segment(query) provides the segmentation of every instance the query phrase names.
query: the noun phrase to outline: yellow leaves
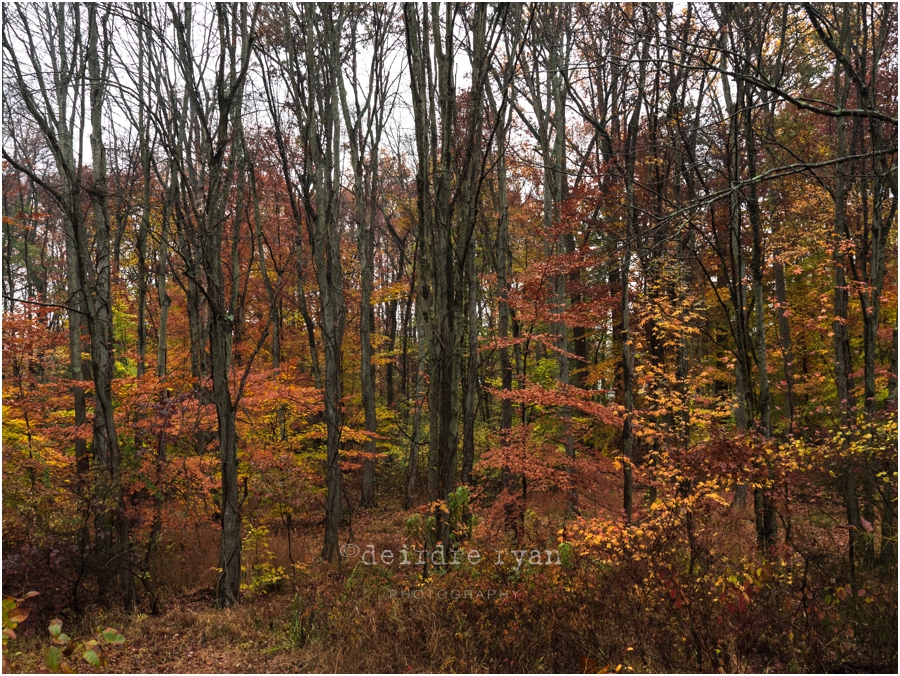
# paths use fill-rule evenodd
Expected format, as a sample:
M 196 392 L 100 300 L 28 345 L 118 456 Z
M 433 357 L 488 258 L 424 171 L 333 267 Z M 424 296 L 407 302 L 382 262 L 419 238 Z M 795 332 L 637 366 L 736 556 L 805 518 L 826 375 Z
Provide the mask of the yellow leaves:
M 729 506 L 729 501 L 727 500 L 718 493 L 713 491 L 706 494 L 706 498 L 713 500 L 719 504 L 723 506 Z
M 372 306 L 406 298 L 409 292 L 409 283 L 403 280 L 400 280 L 396 282 L 382 285 L 372 291 L 370 302 Z
M 376 366 L 385 366 L 393 363 L 396 361 L 396 357 L 395 352 L 376 352 L 372 357 L 372 363 Z

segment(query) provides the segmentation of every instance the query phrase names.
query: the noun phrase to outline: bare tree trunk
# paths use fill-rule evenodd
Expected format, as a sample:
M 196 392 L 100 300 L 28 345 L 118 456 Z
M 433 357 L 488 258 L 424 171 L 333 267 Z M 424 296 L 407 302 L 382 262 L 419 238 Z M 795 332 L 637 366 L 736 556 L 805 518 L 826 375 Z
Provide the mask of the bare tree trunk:
M 111 384 L 112 377 L 109 219 L 107 209 L 108 189 L 102 130 L 109 42 L 105 24 L 108 13 L 102 18 L 104 33 L 101 43 L 96 5 L 88 6 L 88 45 L 82 45 L 80 4 L 70 7 L 76 29 L 73 43 L 66 42 L 66 5 L 60 5 L 44 8 L 47 31 L 55 24 L 55 34 L 42 35 L 56 57 L 51 87 L 56 96 L 56 110 L 50 109 L 49 87 L 39 63 L 40 58 L 28 20 L 21 6 L 15 9 L 21 28 L 27 35 L 27 56 L 35 70 L 46 108 L 40 106 L 24 76 L 5 29 L 3 33 L 3 48 L 11 57 L 15 83 L 26 107 L 52 151 L 61 182 L 60 192 L 50 191 L 61 207 L 66 240 L 66 268 L 70 309 L 69 342 L 72 377 L 78 380 L 86 379 L 81 358 L 81 328 L 83 320 L 90 336 L 91 375 L 94 385 L 94 405 L 93 430 L 94 482 L 91 503 L 94 512 L 97 549 L 115 574 L 112 580 L 106 575 L 97 579 L 101 597 L 109 597 L 110 583 L 117 578 L 126 610 L 134 607 L 135 595 L 129 560 L 129 534 L 119 475 L 119 449 L 112 407 Z M 73 142 L 77 104 L 69 112 L 67 98 L 73 88 L 80 95 L 87 83 L 83 73 L 86 65 L 90 82 L 90 108 L 93 187 L 94 247 L 90 243 L 83 211 L 79 163 L 75 162 Z M 76 425 L 86 424 L 86 408 L 83 390 L 76 385 L 73 389 Z M 85 442 L 78 440 L 75 445 L 77 475 L 82 481 L 89 467 Z M 101 70 L 101 45 L 103 49 L 103 66 Z
M 463 430 L 462 463 L 460 479 L 462 484 L 469 484 L 475 456 L 474 440 L 476 393 L 478 386 L 478 321 L 476 305 L 476 261 L 475 240 L 473 235 L 470 241 L 466 265 L 466 279 L 468 290 L 466 308 L 468 340 L 468 353 L 466 369 L 465 394 L 463 405 Z
M 167 374 L 168 340 L 168 317 L 170 301 L 167 291 L 168 244 L 169 230 L 168 222 L 171 211 L 170 205 L 175 201 L 178 191 L 177 172 L 171 172 L 167 199 L 164 205 L 158 254 L 157 290 L 159 309 L 159 321 L 157 335 L 157 377 L 163 381 Z M 162 531 L 162 509 L 164 498 L 165 467 L 167 460 L 167 434 L 165 426 L 169 418 L 165 414 L 158 434 L 157 449 L 156 484 L 154 503 L 154 520 L 152 528 L 154 542 L 158 544 Z M 165 408 L 169 397 L 168 388 L 164 388 L 160 394 L 161 404 Z
M 272 344 L 271 349 L 272 367 L 277 373 L 281 369 L 281 325 L 279 309 L 279 291 L 270 278 L 266 261 L 258 185 L 254 161 L 250 156 L 246 144 L 246 140 L 241 129 L 240 137 L 243 148 L 242 153 L 248 168 L 250 179 L 250 196 L 252 203 L 255 229 L 254 235 L 259 261 L 259 268 L 269 302 L 269 310 L 273 317 L 272 323 Z M 287 440 L 287 435 L 284 405 L 279 405 L 276 411 L 277 435 L 277 441 L 283 441 Z
M 421 423 L 422 411 L 425 405 L 426 387 L 425 379 L 426 375 L 426 329 L 424 304 L 416 301 L 416 321 L 414 325 L 417 331 L 416 390 L 408 464 L 404 503 L 405 509 L 410 509 L 415 505 L 416 482 L 418 471 L 418 464 L 421 442 Z
M 851 378 L 852 358 L 847 324 L 849 297 L 845 268 L 846 253 L 842 245 L 846 237 L 846 202 L 847 190 L 844 164 L 837 164 L 835 168 L 835 185 L 833 194 L 835 206 L 833 254 L 834 276 L 834 293 L 833 304 L 834 320 L 832 324 L 835 366 L 835 377 L 842 428 L 846 428 L 852 421 L 850 410 L 854 403 L 851 398 L 852 386 Z M 848 463 L 843 476 L 843 498 L 848 524 L 854 527 L 849 532 L 848 548 L 851 571 L 855 568 L 856 560 L 862 545 L 862 534 L 855 471 L 854 467 Z M 850 83 L 841 78 L 841 65 L 835 62 L 834 69 L 835 90 L 838 105 L 844 105 L 848 97 Z M 838 158 L 847 155 L 846 123 L 843 118 L 837 118 L 837 147 Z M 849 12 L 844 8 L 842 34 L 846 37 L 849 30 Z
M 627 521 L 631 521 L 633 510 L 633 481 L 632 468 L 634 439 L 633 435 L 634 387 L 634 359 L 630 326 L 630 303 L 629 292 L 632 243 L 637 234 L 637 225 L 638 212 L 635 200 L 635 181 L 636 147 L 641 111 L 641 92 L 644 85 L 650 42 L 647 38 L 643 43 L 640 63 L 638 69 L 637 94 L 632 115 L 628 123 L 625 152 L 626 229 L 620 276 L 621 290 L 621 341 L 623 372 L 623 393 L 625 413 L 622 434 L 622 454 L 624 459 L 623 505 Z M 645 24 L 649 24 L 649 15 L 645 14 Z
M 788 433 L 793 435 L 796 404 L 796 397 L 794 389 L 793 344 L 791 334 L 790 323 L 787 313 L 789 307 L 787 299 L 783 262 L 778 258 L 779 254 L 775 251 L 773 263 L 773 274 L 775 282 L 776 296 L 776 313 L 778 324 L 786 388 L 786 416 L 789 422 Z
M 386 24 L 391 18 L 383 15 L 379 5 L 375 5 L 370 23 L 372 31 L 372 64 L 364 103 L 359 100 L 361 85 L 355 50 L 351 56 L 351 81 L 353 96 L 353 107 L 349 103 L 344 78 L 340 76 L 341 105 L 348 133 L 354 180 L 355 215 L 357 232 L 357 252 L 360 265 L 360 381 L 365 431 L 374 436 L 378 430 L 375 399 L 375 371 L 371 335 L 375 328 L 375 316 L 371 301 L 374 278 L 374 239 L 377 208 L 378 172 L 380 141 L 385 122 L 385 107 L 388 83 L 385 73 Z M 376 441 L 371 435 L 364 444 L 363 478 L 361 503 L 364 508 L 374 506 L 375 465 Z M 351 43 L 357 44 L 357 17 L 353 16 L 349 25 Z
M 177 43 L 176 56 L 194 118 L 201 129 L 201 158 L 208 171 L 208 183 L 202 195 L 194 193 L 203 205 L 197 214 L 202 268 L 205 279 L 204 295 L 208 303 L 208 325 L 212 382 L 211 396 L 217 415 L 221 474 L 221 518 L 222 530 L 216 592 L 217 605 L 227 607 L 236 604 L 239 598 L 241 563 L 241 525 L 238 482 L 237 434 L 235 424 L 236 405 L 231 393 L 229 380 L 233 334 L 235 320 L 226 301 L 225 282 L 222 265 L 222 244 L 227 204 L 240 154 L 240 147 L 234 147 L 234 121 L 241 112 L 244 85 L 256 23 L 258 6 L 250 19 L 247 5 L 236 6 L 216 5 L 215 20 L 220 40 L 213 109 L 201 94 L 196 81 L 194 47 L 191 40 L 190 7 L 186 9 L 184 19 L 174 6 L 170 7 Z M 231 145 L 233 149 L 226 161 L 224 149 Z M 185 186 L 190 191 L 196 186 Z
M 507 131 L 510 120 L 503 110 L 504 119 L 500 123 L 498 131 L 497 188 L 498 210 L 497 258 L 498 296 L 498 336 L 501 341 L 509 339 L 510 308 L 508 303 L 510 286 L 511 261 L 509 235 L 509 216 L 506 159 Z M 512 391 L 512 366 L 508 346 L 502 345 L 499 350 L 502 390 Z M 512 427 L 512 400 L 504 398 L 501 402 L 500 433 Z M 503 443 L 508 443 L 504 438 Z
M 738 191 L 733 191 L 730 196 L 728 214 L 728 260 L 730 267 L 726 274 L 733 315 L 730 327 L 734 341 L 736 358 L 734 366 L 736 407 L 735 419 L 737 429 L 743 436 L 750 433 L 755 411 L 752 384 L 752 360 L 749 333 L 748 301 L 745 280 L 746 270 L 742 239 L 741 199 Z M 739 108 L 742 98 L 742 82 L 738 81 L 737 90 L 732 97 L 730 78 L 722 77 L 725 108 L 730 118 L 728 137 L 728 163 L 729 181 L 740 181 L 742 162 L 740 153 L 741 139 L 741 119 Z M 723 69 L 727 68 L 727 51 L 729 47 L 730 9 L 726 7 L 719 21 L 723 51 L 721 56 Z M 735 510 L 741 511 L 745 509 L 747 500 L 747 485 L 739 482 L 735 487 L 733 506 Z
M 346 8 L 329 5 L 308 5 L 292 10 L 285 9 L 285 30 L 288 52 L 287 73 L 292 80 L 289 84 L 304 146 L 301 187 L 307 228 L 312 246 L 319 289 L 320 322 L 325 352 L 325 420 L 327 432 L 326 447 L 326 507 L 323 557 L 330 562 L 338 558 L 338 537 L 342 514 L 342 477 L 340 463 L 340 442 L 343 420 L 341 401 L 341 355 L 346 316 L 340 248 L 339 208 L 340 204 L 340 95 L 341 61 L 340 38 Z M 294 32 L 304 43 L 296 41 Z
M 440 144 L 439 154 L 434 155 L 435 166 L 433 236 L 426 251 L 431 256 L 432 288 L 432 331 L 428 345 L 430 461 L 429 466 L 429 499 L 444 500 L 456 487 L 460 402 L 461 352 L 459 348 L 460 320 L 456 301 L 460 293 L 460 280 L 454 267 L 453 214 L 451 200 L 451 185 L 453 170 L 452 151 L 456 102 L 454 55 L 454 30 L 456 10 L 446 5 L 443 29 L 446 36 L 440 36 L 441 25 L 438 5 L 431 5 L 433 46 L 436 66 L 435 80 L 439 115 L 432 118 L 431 125 L 440 124 L 440 133 L 436 136 Z M 449 534 L 439 527 L 440 539 L 445 542 Z M 464 250 L 467 244 L 459 243 Z
M 262 81 L 273 126 L 274 137 L 278 148 L 282 172 L 286 187 L 288 200 L 296 229 L 295 251 L 296 255 L 297 295 L 299 310 L 303 320 L 309 348 L 311 368 L 316 389 L 321 389 L 323 385 L 318 355 L 318 348 L 315 333 L 315 324 L 308 308 L 304 282 L 305 274 L 302 233 L 304 228 L 303 216 L 299 202 L 282 124 L 279 106 L 275 99 L 271 80 L 273 76 L 266 63 L 264 53 L 258 50 L 257 54 L 263 68 Z
M 139 379 L 144 375 L 146 368 L 146 319 L 148 278 L 147 259 L 147 239 L 150 228 L 151 166 L 151 149 L 145 97 L 140 96 L 138 108 L 138 129 L 141 167 L 143 183 L 142 191 L 141 217 L 137 239 L 138 273 L 137 285 L 138 289 L 137 337 L 137 375 Z M 148 91 L 145 82 L 146 62 L 144 32 L 144 25 L 140 24 L 138 39 L 138 86 L 141 93 Z
M 430 30 L 427 7 L 421 15 L 414 4 L 404 4 L 404 14 L 418 157 L 417 190 L 420 235 L 429 234 L 419 240 L 420 285 L 417 303 L 423 304 L 423 318 L 429 326 L 426 333 L 427 349 L 429 436 L 428 493 L 430 501 L 444 500 L 456 488 L 460 407 L 461 343 L 461 317 L 465 311 L 466 297 L 463 293 L 467 261 L 477 213 L 476 201 L 478 179 L 474 171 L 480 159 L 480 136 L 483 104 L 484 64 L 477 59 L 473 60 L 473 82 L 471 108 L 465 140 L 462 145 L 467 152 L 458 165 L 454 160 L 456 106 L 454 26 L 459 8 L 446 5 L 442 24 L 439 6 L 431 5 Z M 486 9 L 476 5 L 472 35 L 475 54 L 483 53 Z M 449 543 L 449 528 L 440 509 L 436 510 L 437 532 L 443 543 Z M 456 224 L 453 213 L 458 199 L 463 205 Z M 462 167 L 454 182 L 455 166 Z M 435 70 L 432 74 L 432 50 Z
M 95 388 L 94 436 L 93 441 L 98 480 L 107 499 L 115 504 L 115 508 L 100 507 L 98 532 L 113 533 L 111 539 L 101 534 L 101 541 L 107 541 L 108 552 L 117 574 L 125 608 L 130 611 L 135 607 L 136 597 L 130 559 L 129 527 L 121 482 L 120 455 L 112 402 L 113 357 L 112 352 L 112 319 L 108 198 L 109 191 L 106 170 L 106 151 L 103 142 L 103 124 L 109 42 L 106 22 L 109 14 L 98 17 L 98 5 L 89 5 L 89 42 L 87 52 L 88 73 L 90 78 L 91 143 L 93 166 L 93 205 L 95 252 L 93 261 L 84 229 L 76 230 L 76 241 L 81 264 L 80 274 L 83 288 L 91 272 L 95 271 L 93 294 L 86 294 L 88 311 L 88 326 L 91 338 L 92 371 Z M 101 71 L 100 21 L 103 25 L 103 62 Z
M 756 354 L 759 389 L 757 404 L 759 420 L 759 430 L 767 440 L 771 435 L 771 410 L 767 363 L 765 313 L 765 301 L 763 291 L 763 248 L 761 219 L 756 184 L 751 182 L 747 190 L 746 207 L 752 235 L 752 252 L 750 265 L 756 324 Z M 777 523 L 775 510 L 768 492 L 758 486 L 754 492 L 754 503 L 756 518 L 757 541 L 761 550 L 766 551 L 777 541 Z M 745 86 L 743 108 L 746 161 L 749 178 L 756 178 L 756 142 L 752 123 L 753 99 L 751 90 Z

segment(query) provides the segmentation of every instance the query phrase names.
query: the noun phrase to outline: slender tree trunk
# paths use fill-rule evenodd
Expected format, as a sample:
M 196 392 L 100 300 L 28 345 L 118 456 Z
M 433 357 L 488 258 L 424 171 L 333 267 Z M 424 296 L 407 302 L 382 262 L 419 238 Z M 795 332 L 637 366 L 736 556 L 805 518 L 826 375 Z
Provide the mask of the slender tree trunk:
M 759 430 L 766 439 L 771 438 L 771 409 L 767 362 L 765 312 L 765 302 L 763 290 L 763 249 L 761 217 L 756 185 L 752 182 L 748 188 L 746 207 L 751 229 L 752 251 L 750 268 L 754 301 L 756 328 L 756 357 L 759 388 L 757 406 L 759 421 Z M 768 492 L 758 486 L 754 492 L 754 503 L 756 518 L 757 541 L 761 550 L 766 551 L 777 541 L 777 523 L 775 510 Z M 756 141 L 752 124 L 753 98 L 750 89 L 744 88 L 745 101 L 743 108 L 746 161 L 749 178 L 756 178 Z
M 281 121 L 279 105 L 276 101 L 271 81 L 272 75 L 265 63 L 265 55 L 258 54 L 265 69 L 262 79 L 269 111 L 272 120 L 274 136 L 279 153 L 280 162 L 288 199 L 296 229 L 295 245 L 298 307 L 304 324 L 310 356 L 310 363 L 316 389 L 322 389 L 323 385 L 318 355 L 318 349 L 315 331 L 315 325 L 307 303 L 304 283 L 305 271 L 302 234 L 304 227 L 303 215 L 298 197 Z
M 635 197 L 635 183 L 636 147 L 641 111 L 641 95 L 638 94 L 632 115 L 628 125 L 625 153 L 626 226 L 620 276 L 621 288 L 621 340 L 623 375 L 623 385 L 625 416 L 622 433 L 622 454 L 624 458 L 623 504 L 626 518 L 630 522 L 633 512 L 633 482 L 632 469 L 634 437 L 633 432 L 634 390 L 634 359 L 630 326 L 630 305 L 629 290 L 632 243 L 636 237 L 638 212 Z M 642 53 L 638 73 L 638 93 L 643 89 L 646 71 L 646 63 L 649 57 L 649 38 L 643 42 Z M 645 23 L 649 23 L 649 17 L 645 17 Z
M 364 444 L 364 453 L 361 503 L 364 508 L 375 504 L 375 456 L 377 449 L 375 435 L 378 429 L 375 396 L 375 366 L 373 362 L 372 335 L 375 329 L 375 313 L 371 301 L 374 279 L 375 220 L 377 211 L 376 194 L 378 187 L 378 155 L 384 120 L 384 101 L 386 94 L 384 76 L 384 32 L 380 10 L 376 6 L 371 23 L 373 34 L 373 60 L 364 105 L 359 101 L 360 75 L 355 51 L 350 57 L 353 104 L 351 108 L 344 78 L 339 76 L 340 100 L 348 135 L 353 173 L 353 186 L 358 256 L 360 267 L 360 381 L 365 431 L 370 434 Z M 357 17 L 350 17 L 349 28 L 351 42 L 357 43 Z
M 849 294 L 845 270 L 846 252 L 843 245 L 846 237 L 846 202 L 847 190 L 844 164 L 835 165 L 834 201 L 835 205 L 833 255 L 834 277 L 834 291 L 833 306 L 834 320 L 832 324 L 835 366 L 835 377 L 842 429 L 848 427 L 852 421 L 851 409 L 854 403 L 851 398 L 852 386 L 851 378 L 852 362 L 849 335 L 847 326 Z M 854 527 L 849 531 L 848 547 L 851 571 L 855 570 L 856 560 L 862 546 L 862 534 L 855 468 L 849 461 L 843 475 L 843 498 L 848 524 Z M 848 96 L 849 83 L 845 83 L 841 77 L 841 65 L 835 62 L 834 80 L 839 105 L 843 105 Z M 838 158 L 847 155 L 846 124 L 844 117 L 836 120 L 837 130 Z M 845 9 L 843 29 L 847 32 L 849 18 Z
M 424 406 L 427 388 L 425 380 L 426 376 L 426 331 L 425 314 L 423 305 L 417 301 L 416 306 L 417 321 L 415 323 L 417 334 L 416 346 L 417 354 L 415 409 L 414 407 L 405 493 L 404 504 L 405 509 L 410 509 L 415 505 L 416 483 L 421 442 L 421 419 Z
M 789 308 L 787 297 L 783 263 L 779 258 L 779 253 L 775 251 L 773 263 L 773 274 L 775 282 L 776 296 L 776 311 L 783 362 L 786 391 L 786 414 L 789 424 L 788 433 L 793 435 L 795 417 L 796 399 L 794 388 L 793 343 L 791 335 L 790 323 L 787 313 Z
M 142 95 L 138 109 L 138 127 L 141 167 L 143 181 L 142 188 L 141 218 L 137 238 L 138 271 L 137 356 L 137 375 L 139 379 L 144 375 L 146 368 L 146 319 L 148 278 L 147 261 L 147 239 L 150 228 L 151 165 L 151 155 L 149 127 L 145 110 L 146 100 Z M 139 29 L 139 43 L 138 84 L 140 92 L 146 92 L 145 79 L 145 51 L 144 30 L 142 25 Z
M 278 373 L 281 367 L 281 328 L 280 324 L 278 291 L 269 276 L 265 251 L 256 172 L 254 163 L 248 152 L 243 134 L 241 134 L 241 139 L 244 146 L 243 155 L 247 163 L 250 176 L 250 194 L 253 207 L 254 222 L 255 226 L 254 239 L 256 243 L 260 274 L 263 281 L 269 303 L 269 311 L 273 314 L 272 327 L 272 333 L 271 362 L 273 370 Z M 277 433 L 277 441 L 285 441 L 287 437 L 284 405 L 279 405 L 276 411 Z
M 289 35 L 294 31 L 305 38 L 305 44 L 299 46 L 288 36 L 288 46 L 294 99 L 303 136 L 304 147 L 302 188 L 306 222 L 312 246 L 319 291 L 320 324 L 324 346 L 325 368 L 324 372 L 326 440 L 326 508 L 323 556 L 329 563 L 338 559 L 338 538 L 342 515 L 342 477 L 340 463 L 340 442 L 343 425 L 341 367 L 342 344 L 346 317 L 340 249 L 339 211 L 341 186 L 340 179 L 340 102 L 338 80 L 341 76 L 340 41 L 345 7 L 329 5 L 304 5 L 293 12 L 294 21 L 284 24 Z M 298 85 L 301 71 L 300 56 L 305 59 L 308 90 L 299 90 Z
M 170 206 L 178 192 L 177 181 L 177 172 L 172 172 L 170 176 L 169 196 L 164 206 L 158 255 L 157 288 L 159 311 L 159 320 L 157 336 L 157 377 L 163 381 L 167 374 L 168 338 L 168 317 L 170 301 L 167 291 L 168 243 L 169 232 L 168 225 Z M 152 530 L 154 544 L 158 543 L 162 532 L 162 508 L 164 500 L 165 468 L 167 461 L 167 433 L 165 425 L 168 421 L 167 405 L 169 396 L 168 388 L 164 387 L 160 394 L 161 404 L 164 412 L 162 426 L 158 434 L 157 451 L 156 484 L 154 502 L 154 519 Z
M 108 61 L 109 38 L 105 24 L 107 16 L 98 17 L 98 5 L 90 5 L 88 9 L 89 27 L 89 42 L 87 56 L 90 81 L 91 143 L 93 166 L 93 205 L 95 251 L 93 261 L 87 242 L 87 234 L 82 227 L 75 231 L 81 262 L 81 280 L 83 288 L 90 272 L 95 270 L 93 294 L 86 294 L 88 311 L 88 326 L 91 338 L 92 371 L 95 388 L 94 436 L 93 441 L 98 480 L 102 488 L 102 495 L 115 504 L 115 508 L 101 507 L 99 530 L 117 574 L 125 609 L 130 611 L 135 607 L 136 597 L 130 559 L 129 527 L 121 482 L 120 455 L 112 402 L 112 378 L 113 370 L 112 337 L 111 272 L 108 202 L 109 190 L 106 171 L 106 151 L 103 142 L 103 124 L 106 84 L 101 69 L 101 43 L 99 33 L 103 29 L 103 69 Z M 106 532 L 113 536 L 107 539 Z
M 474 235 L 470 240 L 466 266 L 466 281 L 468 290 L 466 307 L 468 340 L 468 353 L 466 371 L 463 423 L 462 465 L 460 479 L 462 484 L 469 484 L 474 461 L 475 450 L 474 443 L 474 434 L 476 415 L 475 407 L 478 384 L 478 323 L 476 303 L 476 261 L 475 240 Z
M 728 215 L 729 221 L 728 233 L 730 273 L 727 273 L 729 294 L 734 314 L 731 330 L 735 345 L 736 360 L 734 364 L 736 405 L 735 410 L 736 429 L 744 437 L 750 433 L 755 413 L 752 382 L 752 360 L 749 333 L 749 323 L 747 293 L 745 281 L 746 274 L 742 235 L 741 199 L 738 191 L 733 191 L 730 197 Z M 724 77 L 723 82 L 725 106 L 730 116 L 728 143 L 728 162 L 729 180 L 740 181 L 742 162 L 740 151 L 741 143 L 741 116 L 738 111 L 742 97 L 743 81 L 737 80 L 737 90 L 733 99 L 729 77 Z M 735 487 L 733 506 L 736 511 L 744 511 L 747 500 L 747 485 L 739 482 Z M 721 44 L 727 48 L 729 36 L 729 23 L 720 23 L 722 35 Z M 727 57 L 724 50 L 721 59 L 723 67 L 727 67 Z M 725 16 L 730 16 L 728 9 Z
M 82 357 L 82 316 L 81 287 L 78 272 L 78 257 L 75 241 L 74 228 L 70 218 L 64 215 L 63 219 L 66 236 L 66 275 L 70 309 L 68 313 L 68 328 L 70 367 L 71 378 L 75 381 L 87 380 Z M 76 473 L 80 482 L 84 480 L 90 466 L 86 439 L 79 435 L 75 440 Z M 74 402 L 75 424 L 82 429 L 87 423 L 85 392 L 81 386 L 73 384 L 72 391 Z
M 207 170 L 207 182 L 204 190 L 191 193 L 197 185 L 186 186 L 188 192 L 202 199 L 202 209 L 198 215 L 200 259 L 205 280 L 204 297 L 208 304 L 209 365 L 212 377 L 211 399 L 216 408 L 221 472 L 221 539 L 216 594 L 217 606 L 227 607 L 237 604 L 239 599 L 241 567 L 241 524 L 238 482 L 237 434 L 235 424 L 236 406 L 230 388 L 230 371 L 235 319 L 227 300 L 222 261 L 222 243 L 228 203 L 236 172 L 241 169 L 240 125 L 235 129 L 235 119 L 241 115 L 244 79 L 247 71 L 258 8 L 250 19 L 247 5 L 238 6 L 216 5 L 215 19 L 221 41 L 216 57 L 220 66 L 216 74 L 214 103 L 210 105 L 198 89 L 190 24 L 190 5 L 186 8 L 183 18 L 175 6 L 170 7 L 177 44 L 176 54 L 193 118 L 202 128 L 200 157 Z M 234 218 L 234 228 L 238 228 L 240 213 Z M 214 127 L 208 126 L 210 117 L 214 117 Z M 228 156 L 223 152 L 227 148 L 232 149 Z
M 371 335 L 374 330 L 374 309 L 371 304 L 371 296 L 373 284 L 374 226 L 371 213 L 363 213 L 358 234 L 358 247 L 361 265 L 360 335 L 361 353 L 360 382 L 364 415 L 364 424 L 367 432 L 375 434 L 378 427 L 375 403 L 375 367 L 372 361 L 372 346 Z M 376 443 L 374 438 L 367 438 L 364 447 L 365 456 L 363 466 L 362 506 L 367 507 L 373 506 L 375 501 L 375 463 Z M 363 212 L 368 212 L 364 201 L 362 206 Z

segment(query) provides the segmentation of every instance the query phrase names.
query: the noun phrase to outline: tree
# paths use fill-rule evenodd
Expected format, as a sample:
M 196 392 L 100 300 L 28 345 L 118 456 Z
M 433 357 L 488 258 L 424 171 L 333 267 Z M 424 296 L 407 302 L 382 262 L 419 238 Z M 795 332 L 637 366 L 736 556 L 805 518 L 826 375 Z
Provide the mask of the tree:
M 205 280 L 201 288 L 210 308 L 208 324 L 212 381 L 212 400 L 216 407 L 222 482 L 221 510 L 222 528 L 220 561 L 216 589 L 217 604 L 227 607 L 237 603 L 240 587 L 241 545 L 241 527 L 238 484 L 237 436 L 235 426 L 236 397 L 232 397 L 229 372 L 232 360 L 232 334 L 234 330 L 234 317 L 226 303 L 226 292 L 222 266 L 222 240 L 227 204 L 240 150 L 234 147 L 228 156 L 225 152 L 233 138 L 234 119 L 240 114 L 244 82 L 250 62 L 251 49 L 259 9 L 255 6 L 251 15 L 248 5 L 229 8 L 218 6 L 214 14 L 215 25 L 220 37 L 214 84 L 215 104 L 210 106 L 201 94 L 194 50 L 190 37 L 192 15 L 189 7 L 183 15 L 172 7 L 172 17 L 177 43 L 177 62 L 186 86 L 186 94 L 193 117 L 200 123 L 202 158 L 208 174 L 203 199 L 195 201 L 201 262 Z
M 375 222 L 377 217 L 377 194 L 379 187 L 379 156 L 382 136 L 389 112 L 390 77 L 386 67 L 388 29 L 393 17 L 393 9 L 384 9 L 374 4 L 371 17 L 361 16 L 362 8 L 357 8 L 349 18 L 352 57 L 348 76 L 340 78 L 341 107 L 348 135 L 353 173 L 353 190 L 357 236 L 357 251 L 360 267 L 360 384 L 365 420 L 365 429 L 370 435 L 365 443 L 363 469 L 362 506 L 373 506 L 375 500 L 374 489 L 376 442 L 374 436 L 378 431 L 375 402 L 375 369 L 372 359 L 372 342 L 371 335 L 375 328 L 375 315 L 371 301 L 374 273 Z M 361 18 L 367 18 L 371 32 L 371 66 L 364 89 L 357 63 L 355 47 L 358 43 L 358 30 Z M 352 87 L 353 99 L 351 107 L 347 94 L 347 83 Z

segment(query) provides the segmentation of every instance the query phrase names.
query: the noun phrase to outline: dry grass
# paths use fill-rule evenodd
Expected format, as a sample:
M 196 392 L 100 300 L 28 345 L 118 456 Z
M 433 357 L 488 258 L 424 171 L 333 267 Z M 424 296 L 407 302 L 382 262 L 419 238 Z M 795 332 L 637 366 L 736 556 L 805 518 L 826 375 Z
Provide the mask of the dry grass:
M 126 647 L 110 649 L 107 673 L 474 672 L 594 672 L 621 668 L 621 672 L 725 671 L 739 673 L 771 671 L 893 671 L 896 664 L 896 593 L 884 586 L 878 601 L 869 605 L 860 598 L 836 607 L 837 617 L 821 622 L 806 615 L 795 597 L 802 568 L 797 566 L 793 584 L 774 584 L 753 598 L 746 612 L 723 616 L 722 605 L 696 592 L 691 604 L 676 608 L 646 569 L 627 562 L 610 569 L 585 558 L 575 566 L 517 571 L 492 565 L 474 566 L 432 577 L 421 587 L 414 567 L 325 566 L 318 562 L 321 532 L 295 533 L 289 554 L 286 534 L 274 528 L 268 543 L 276 564 L 291 573 L 280 589 L 244 598 L 239 608 L 215 610 L 212 589 L 218 539 L 216 532 L 197 533 L 166 545 L 158 554 L 166 563 L 155 569 L 162 599 L 159 615 L 130 615 L 90 607 L 80 620 L 64 616 L 64 630 L 77 639 L 89 638 L 99 627 L 115 626 L 128 638 Z M 711 569 L 741 558 L 753 536 L 749 516 L 724 509 L 715 516 L 715 532 L 705 556 Z M 387 510 L 360 514 L 352 523 L 355 543 L 398 551 L 406 514 Z M 36 612 L 20 628 L 20 636 L 11 645 L 13 671 L 43 672 L 49 615 Z M 517 599 L 441 599 L 437 595 L 463 589 L 516 591 Z M 830 582 L 809 569 L 817 604 L 821 605 Z M 542 538 L 555 529 L 552 520 L 534 523 L 532 537 Z M 429 591 L 432 596 L 420 599 L 397 597 L 403 589 Z M 840 558 L 821 562 L 822 575 L 832 575 L 839 567 Z M 857 635 L 852 641 L 831 630 L 857 626 Z M 482 541 L 483 550 L 505 545 Z M 303 565 L 291 569 L 290 558 Z

